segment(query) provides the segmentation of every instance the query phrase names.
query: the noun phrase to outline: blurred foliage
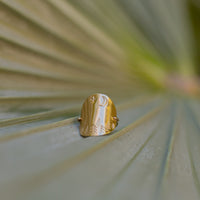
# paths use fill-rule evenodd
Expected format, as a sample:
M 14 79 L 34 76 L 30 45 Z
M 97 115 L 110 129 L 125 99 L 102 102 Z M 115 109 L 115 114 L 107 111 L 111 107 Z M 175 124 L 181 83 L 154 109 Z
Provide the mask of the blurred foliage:
M 193 34 L 194 36 L 194 44 L 193 48 L 195 49 L 195 53 L 194 58 L 196 62 L 195 64 L 196 68 L 196 72 L 197 72 L 199 76 L 200 70 L 200 3 L 198 1 L 194 0 L 192 2 L 192 0 L 188 2 L 189 16 L 191 20 Z
M 200 200 L 200 194 L 200 137 L 199 133 L 200 127 L 199 81 L 200 69 L 200 4 L 198 0 L 18 0 L 0 0 L 0 192 L 2 200 L 61 200 L 65 199 L 70 200 L 131 200 L 154 200 L 158 199 L 167 200 Z M 113 133 L 105 137 L 94 137 L 82 138 L 79 133 L 79 124 L 78 119 L 83 101 L 92 93 L 103 93 L 108 95 L 118 107 L 119 125 Z

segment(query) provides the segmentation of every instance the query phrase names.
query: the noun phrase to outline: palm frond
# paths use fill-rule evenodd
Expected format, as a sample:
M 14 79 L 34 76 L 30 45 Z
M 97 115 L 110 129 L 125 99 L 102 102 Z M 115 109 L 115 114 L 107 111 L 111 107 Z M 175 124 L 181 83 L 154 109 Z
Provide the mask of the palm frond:
M 195 200 L 200 199 L 200 158 L 199 136 L 200 125 L 199 82 L 199 30 L 200 5 L 197 0 L 114 0 L 28 0 L 1 0 L 0 5 L 0 190 L 1 198 L 5 200 L 65 199 L 84 200 L 138 199 Z M 104 137 L 94 137 L 82 138 L 79 133 L 79 122 L 77 121 L 83 101 L 90 95 L 97 92 L 105 93 L 116 103 L 119 119 L 119 125 L 112 134 Z

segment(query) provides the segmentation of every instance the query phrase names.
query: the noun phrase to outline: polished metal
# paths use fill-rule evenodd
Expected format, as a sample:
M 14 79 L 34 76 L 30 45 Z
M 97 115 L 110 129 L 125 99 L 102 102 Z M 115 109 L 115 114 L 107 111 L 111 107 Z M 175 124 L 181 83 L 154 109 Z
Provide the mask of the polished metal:
M 80 134 L 85 137 L 90 136 L 99 136 L 108 134 L 115 129 L 118 124 L 119 119 L 118 119 L 117 115 L 116 108 L 111 99 L 107 96 L 103 94 L 96 94 L 89 96 L 85 101 L 82 107 L 81 113 L 81 117 L 77 118 L 80 122 Z

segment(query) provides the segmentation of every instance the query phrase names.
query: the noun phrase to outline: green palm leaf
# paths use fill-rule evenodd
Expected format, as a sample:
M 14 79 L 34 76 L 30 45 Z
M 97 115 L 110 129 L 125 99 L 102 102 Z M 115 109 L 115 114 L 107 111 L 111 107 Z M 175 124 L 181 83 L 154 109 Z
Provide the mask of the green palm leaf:
M 178 200 L 189 199 L 196 200 L 200 198 L 200 145 L 199 62 L 199 41 L 200 31 L 199 27 L 200 7 L 198 0 L 156 0 L 94 0 L 73 1 L 69 0 L 1 0 L 0 5 L 0 190 L 1 198 L 5 200 L 65 199 L 76 200 L 146 199 L 153 200 L 157 199 Z M 79 133 L 79 122 L 77 121 L 83 101 L 91 94 L 98 92 L 107 94 L 116 104 L 120 121 L 118 126 L 112 134 L 104 137 L 94 137 L 82 138 Z

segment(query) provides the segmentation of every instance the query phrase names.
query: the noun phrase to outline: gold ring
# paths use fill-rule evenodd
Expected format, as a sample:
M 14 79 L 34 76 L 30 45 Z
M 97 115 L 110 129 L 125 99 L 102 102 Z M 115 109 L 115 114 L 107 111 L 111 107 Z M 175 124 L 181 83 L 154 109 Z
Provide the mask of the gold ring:
M 116 108 L 114 104 L 110 98 L 106 95 L 97 93 L 90 96 L 86 99 L 82 107 L 81 113 L 81 117 L 77 118 L 80 122 L 80 133 L 83 137 L 94 136 L 100 136 L 109 134 L 109 133 L 115 129 L 118 124 L 119 118 L 118 120 Z

